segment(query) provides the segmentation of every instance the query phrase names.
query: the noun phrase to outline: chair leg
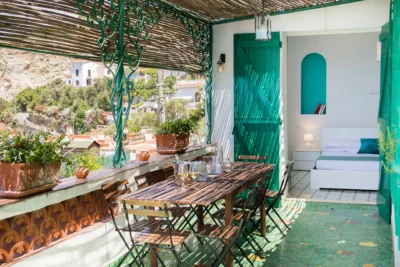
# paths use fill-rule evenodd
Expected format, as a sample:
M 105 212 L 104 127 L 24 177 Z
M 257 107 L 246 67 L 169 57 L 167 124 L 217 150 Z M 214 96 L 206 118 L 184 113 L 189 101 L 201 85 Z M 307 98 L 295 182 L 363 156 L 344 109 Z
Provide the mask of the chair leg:
M 261 234 L 261 230 L 260 221 L 256 223 L 253 219 L 250 219 L 250 222 L 253 223 L 251 224 L 255 226 L 252 228 L 255 229 L 260 232 L 260 236 L 264 237 L 265 240 L 269 243 L 271 243 L 267 237 Z
M 209 213 L 208 214 L 216 225 L 220 225 L 212 215 L 212 214 L 208 208 L 209 207 L 204 206 L 205 212 Z
M 128 251 L 121 260 L 117 266 L 118 267 L 120 267 L 124 262 L 128 256 L 129 255 L 133 253 L 130 251 Z
M 267 213 L 267 215 L 271 220 L 277 228 L 281 233 L 284 237 L 286 235 L 283 231 L 275 221 L 269 213 Z
M 181 264 L 180 257 L 176 251 L 174 247 L 172 247 L 171 250 L 178 263 L 179 266 Z
M 162 267 L 166 267 L 160 256 L 159 257 L 158 253 L 156 253 L 156 256 L 159 262 L 161 263 Z
M 273 206 L 272 209 L 274 212 L 279 218 L 283 223 L 288 230 L 291 228 L 285 223 L 285 222 L 280 215 Z
M 263 249 L 261 247 L 251 235 L 251 233 L 249 233 L 246 229 L 245 231 L 247 232 L 247 236 L 246 234 L 243 234 L 243 236 L 255 252 L 259 251 L 263 251 Z M 258 248 L 258 249 L 256 248 L 252 242 L 252 241 L 255 242 L 255 243 Z
M 250 264 L 252 266 L 254 266 L 253 262 L 249 259 L 244 250 L 236 243 L 235 244 L 235 245 L 246 259 Z
M 186 249 L 190 254 L 192 252 L 188 247 L 184 241 L 182 245 L 186 248 Z

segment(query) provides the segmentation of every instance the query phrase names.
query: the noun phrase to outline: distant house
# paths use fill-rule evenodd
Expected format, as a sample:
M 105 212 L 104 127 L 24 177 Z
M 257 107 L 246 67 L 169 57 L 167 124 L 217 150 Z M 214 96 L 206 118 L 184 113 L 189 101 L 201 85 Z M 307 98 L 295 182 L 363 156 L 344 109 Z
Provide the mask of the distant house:
M 80 86 L 89 86 L 93 84 L 95 79 L 99 79 L 106 77 L 112 77 L 112 73 L 111 70 L 105 68 L 103 64 L 99 63 L 82 60 L 76 60 L 72 62 L 70 71 L 70 75 L 67 75 L 66 79 L 66 83 L 75 87 Z
M 93 153 L 97 156 L 101 155 L 100 154 L 100 146 L 101 146 L 97 141 L 91 140 L 87 140 L 89 141 L 71 141 L 69 145 L 65 148 L 63 150 L 63 154 L 70 153 L 83 153 L 86 151 L 90 152 L 88 153 Z

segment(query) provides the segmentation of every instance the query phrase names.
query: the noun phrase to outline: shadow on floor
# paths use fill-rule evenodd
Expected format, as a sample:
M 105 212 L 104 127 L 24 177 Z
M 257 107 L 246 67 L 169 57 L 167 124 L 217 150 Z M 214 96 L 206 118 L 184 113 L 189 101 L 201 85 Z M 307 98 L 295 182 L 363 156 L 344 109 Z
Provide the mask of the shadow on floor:
M 268 233 L 267 237 L 271 242 L 267 243 L 263 237 L 257 237 L 257 240 L 262 247 L 267 257 L 263 258 L 256 255 L 249 245 L 243 240 L 238 241 L 251 260 L 254 266 L 283 267 L 309 267 L 313 266 L 330 267 L 351 267 L 355 266 L 366 267 L 394 267 L 393 251 L 390 226 L 379 217 L 377 206 L 371 205 L 327 203 L 306 202 L 298 199 L 287 199 L 284 205 L 278 210 L 286 222 L 292 227 L 284 237 L 269 220 L 267 229 Z M 198 242 L 194 236 L 190 236 L 187 243 L 193 252 L 189 253 L 183 248 L 182 253 L 182 266 L 209 266 L 215 258 L 209 250 Z M 169 251 L 160 251 L 160 255 L 166 266 L 178 266 Z M 240 257 L 239 251 L 235 251 L 243 266 L 252 266 L 244 257 Z M 219 245 L 215 240 L 211 245 L 215 249 Z M 109 267 L 117 266 L 118 261 L 114 261 Z M 150 266 L 147 255 L 145 266 Z M 283 229 L 283 224 L 279 221 L 280 225 Z M 240 266 L 236 262 L 233 266 Z M 125 263 L 121 266 L 130 266 Z

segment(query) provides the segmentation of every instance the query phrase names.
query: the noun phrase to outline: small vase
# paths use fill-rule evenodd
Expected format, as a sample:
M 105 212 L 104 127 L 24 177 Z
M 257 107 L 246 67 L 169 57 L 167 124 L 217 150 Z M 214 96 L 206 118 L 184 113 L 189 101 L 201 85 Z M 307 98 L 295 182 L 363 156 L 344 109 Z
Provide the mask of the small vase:
M 137 157 L 139 161 L 148 161 L 148 160 L 150 157 L 150 153 L 147 151 L 139 151 L 141 152 L 137 154 Z
M 79 179 L 84 179 L 88 176 L 89 172 L 89 169 L 87 167 L 81 166 L 79 166 L 75 168 L 75 176 Z

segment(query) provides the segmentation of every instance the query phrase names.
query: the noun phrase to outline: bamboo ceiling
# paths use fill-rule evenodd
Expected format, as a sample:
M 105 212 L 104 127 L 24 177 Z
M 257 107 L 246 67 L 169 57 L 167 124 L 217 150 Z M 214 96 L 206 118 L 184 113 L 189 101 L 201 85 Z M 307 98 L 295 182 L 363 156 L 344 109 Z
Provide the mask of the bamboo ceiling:
M 162 1 L 178 7 L 206 20 L 213 21 L 218 21 L 251 16 L 263 10 L 263 0 L 164 0 Z M 288 11 L 305 8 L 320 6 L 322 7 L 327 4 L 352 2 L 348 0 L 264 0 L 264 11 L 271 13 L 278 13 L 284 11 Z
M 0 46 L 40 52 L 57 54 L 96 61 L 100 60 L 100 54 L 97 42 L 100 35 L 97 27 L 89 28 L 85 16 L 79 15 L 76 0 L 0 0 Z M 141 67 L 155 67 L 189 71 L 194 72 L 201 72 L 201 55 L 196 53 L 193 41 L 185 26 L 180 21 L 164 16 L 151 32 L 149 40 L 142 43 L 144 50 L 141 57 Z M 163 2 L 176 7 L 202 19 L 199 23 L 208 23 L 228 19 L 252 15 L 262 9 L 262 0 L 167 0 Z M 276 11 L 289 10 L 313 6 L 323 3 L 341 2 L 346 0 L 265 0 L 266 11 Z M 128 47 L 130 53 L 135 54 L 134 47 Z M 162 2 L 157 0 L 153 2 Z

